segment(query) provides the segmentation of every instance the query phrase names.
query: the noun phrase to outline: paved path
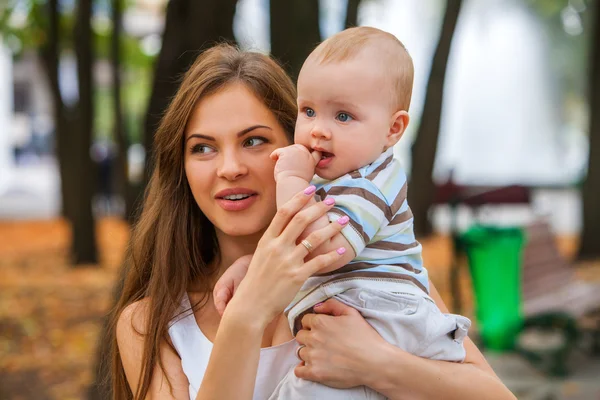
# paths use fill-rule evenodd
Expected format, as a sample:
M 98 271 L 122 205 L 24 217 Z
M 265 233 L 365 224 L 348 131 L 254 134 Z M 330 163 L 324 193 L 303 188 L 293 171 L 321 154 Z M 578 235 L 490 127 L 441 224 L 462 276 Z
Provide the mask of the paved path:
M 581 355 L 572 361 L 572 374 L 566 378 L 556 378 L 548 377 L 540 373 L 521 357 L 515 354 L 508 354 L 486 353 L 486 358 L 503 381 L 516 396 L 520 400 L 600 400 L 600 357 L 590 357 Z

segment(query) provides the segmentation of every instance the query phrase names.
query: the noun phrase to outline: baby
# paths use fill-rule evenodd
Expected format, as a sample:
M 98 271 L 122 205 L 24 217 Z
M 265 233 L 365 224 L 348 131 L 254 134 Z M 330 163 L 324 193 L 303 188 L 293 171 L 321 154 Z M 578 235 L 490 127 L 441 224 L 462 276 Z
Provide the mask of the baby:
M 421 245 L 416 241 L 413 231 L 413 218 L 407 202 L 407 177 L 393 154 L 393 146 L 400 140 L 409 122 L 408 110 L 411 98 L 413 79 L 412 59 L 400 41 L 391 34 L 369 27 L 359 27 L 345 30 L 324 41 L 308 56 L 298 77 L 298 115 L 295 133 L 295 144 L 275 151 L 272 156 L 276 161 L 277 205 L 282 205 L 311 182 L 317 189 L 316 193 L 321 200 L 336 202 L 328 214 L 308 227 L 301 239 L 305 238 L 313 231 L 339 219 L 343 223 L 348 221 L 340 234 L 315 249 L 304 241 L 311 258 L 342 247 L 348 249 L 339 262 L 307 280 L 286 312 L 291 329 L 296 334 L 302 315 L 311 312 L 314 305 L 332 297 L 358 310 L 380 335 L 389 342 L 415 355 L 432 359 L 462 362 L 465 356 L 463 340 L 471 323 L 466 317 L 441 312 L 429 295 L 429 279 L 421 259 Z M 270 399 L 342 399 L 383 398 L 379 394 L 367 388 L 336 389 L 297 378 L 292 369 L 279 384 Z M 228 280 L 229 269 L 222 279 Z

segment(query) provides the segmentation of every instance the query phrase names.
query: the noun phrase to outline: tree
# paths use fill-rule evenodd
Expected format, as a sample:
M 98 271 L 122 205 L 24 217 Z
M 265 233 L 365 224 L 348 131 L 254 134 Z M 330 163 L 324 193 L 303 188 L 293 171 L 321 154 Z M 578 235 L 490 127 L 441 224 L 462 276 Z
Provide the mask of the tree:
M 416 235 L 428 235 L 433 231 L 428 217 L 428 213 L 434 199 L 435 187 L 432 176 L 437 148 L 440 125 L 446 69 L 451 47 L 452 40 L 460 11 L 462 0 L 448 0 L 444 16 L 439 40 L 433 57 L 431 69 L 427 86 L 421 121 L 415 141 L 412 146 L 411 188 L 408 193 L 409 201 L 414 217 L 414 229 Z
M 319 25 L 319 5 L 318 0 L 270 0 L 270 17 L 271 55 L 281 63 L 295 81 L 305 59 L 321 40 Z
M 97 262 L 95 223 L 92 212 L 92 200 L 94 188 L 93 165 L 90 157 L 93 117 L 93 86 L 92 67 L 94 62 L 91 23 L 91 0 L 81 0 L 77 6 L 74 32 L 78 77 L 79 101 L 72 105 L 65 104 L 59 87 L 58 70 L 60 55 L 60 17 L 58 0 L 50 0 L 47 5 L 48 25 L 48 39 L 40 45 L 39 51 L 43 66 L 49 79 L 53 102 L 57 150 L 61 183 L 61 191 L 63 202 L 63 216 L 71 223 L 72 235 L 70 254 L 72 265 L 93 264 Z M 39 5 L 35 2 L 33 14 L 41 14 Z
M 92 12 L 92 0 L 80 0 L 78 4 L 75 29 L 75 50 L 77 57 L 79 100 L 76 113 L 77 117 L 76 129 L 70 129 L 70 138 L 75 148 L 75 153 L 66 159 L 61 159 L 61 162 L 65 162 L 72 157 L 73 163 L 72 177 L 74 185 L 66 195 L 73 197 L 69 200 L 73 205 L 73 214 L 71 218 L 72 232 L 72 252 L 74 264 L 97 264 L 95 225 L 92 209 L 92 200 L 95 188 L 94 169 L 90 154 L 94 115 L 93 96 L 94 91 L 93 76 L 93 66 L 95 61 L 91 20 Z
M 347 28 L 358 26 L 358 12 L 361 0 L 347 0 L 347 4 L 345 22 L 344 27 Z
M 110 178 L 114 178 L 117 193 L 121 195 L 124 200 L 125 206 L 125 220 L 132 223 L 135 217 L 135 203 L 136 197 L 141 191 L 141 183 L 129 182 L 128 155 L 128 150 L 131 143 L 125 124 L 124 109 L 122 99 L 122 48 L 121 44 L 122 34 L 123 4 L 123 0 L 113 0 L 111 12 L 113 28 L 110 45 L 110 56 L 113 74 L 112 93 L 113 93 L 114 139 L 117 146 L 117 152 L 115 162 L 115 174 Z
M 583 203 L 583 226 L 578 257 L 582 260 L 600 258 L 600 140 L 600 7 L 594 3 L 593 32 L 590 51 L 589 92 L 590 118 L 589 139 L 589 157 L 587 177 L 583 185 L 582 195 Z

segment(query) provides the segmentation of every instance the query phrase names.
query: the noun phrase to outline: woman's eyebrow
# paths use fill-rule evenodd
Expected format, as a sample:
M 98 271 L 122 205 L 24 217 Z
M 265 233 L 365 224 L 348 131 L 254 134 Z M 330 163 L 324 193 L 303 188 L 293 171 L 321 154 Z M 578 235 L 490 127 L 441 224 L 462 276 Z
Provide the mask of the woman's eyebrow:
M 202 139 L 210 141 L 215 141 L 215 138 L 213 137 L 201 134 L 191 134 L 190 136 L 186 138 L 186 143 L 189 139 L 194 138 Z
M 238 138 L 243 136 L 247 134 L 256 129 L 264 128 L 267 129 L 272 130 L 272 128 L 268 126 L 262 125 L 256 125 L 249 127 L 237 133 L 237 136 Z
M 257 129 L 261 129 L 262 128 L 272 130 L 272 128 L 268 126 L 262 125 L 254 125 L 244 129 L 235 135 L 239 138 Z M 202 134 L 196 133 L 190 135 L 190 136 L 186 138 L 186 143 L 190 138 L 195 138 L 202 139 L 215 142 L 216 140 L 214 137 Z

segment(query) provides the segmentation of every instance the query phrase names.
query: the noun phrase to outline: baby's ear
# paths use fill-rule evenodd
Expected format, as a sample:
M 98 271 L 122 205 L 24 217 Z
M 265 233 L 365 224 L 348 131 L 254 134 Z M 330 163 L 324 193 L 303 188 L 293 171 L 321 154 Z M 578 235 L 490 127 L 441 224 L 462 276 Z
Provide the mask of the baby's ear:
M 400 140 L 406 129 L 409 123 L 410 118 L 408 112 L 404 110 L 400 110 L 393 114 L 391 118 L 389 132 L 388 130 L 386 148 L 392 147 L 394 145 Z

